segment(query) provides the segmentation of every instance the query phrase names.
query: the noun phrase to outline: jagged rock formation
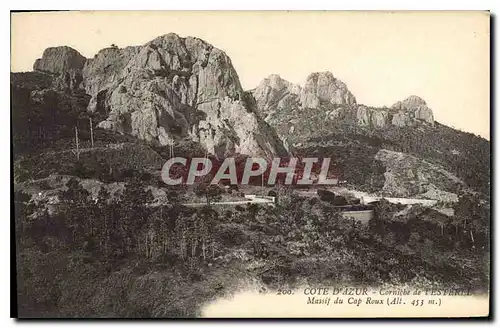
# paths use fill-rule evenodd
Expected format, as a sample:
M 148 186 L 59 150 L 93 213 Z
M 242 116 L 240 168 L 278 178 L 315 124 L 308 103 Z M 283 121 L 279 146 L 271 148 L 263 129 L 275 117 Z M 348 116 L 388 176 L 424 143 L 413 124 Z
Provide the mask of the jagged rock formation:
M 307 79 L 304 87 L 290 83 L 277 75 L 272 75 L 262 81 L 259 86 L 251 91 L 256 101 L 258 110 L 268 123 L 277 130 L 278 134 L 284 139 L 295 142 L 304 137 L 312 136 L 325 129 L 333 128 L 332 123 L 353 119 L 352 115 L 357 107 L 356 100 L 341 80 L 337 79 L 329 72 L 311 73 Z
M 347 86 L 341 81 L 335 78 L 331 72 L 322 72 L 318 73 L 311 73 L 308 77 L 301 93 L 301 105 L 305 108 L 316 108 L 322 104 L 351 107 L 356 105 L 356 100 L 347 88 Z
M 70 47 L 66 46 L 59 47 L 51 47 L 46 49 L 43 54 L 42 58 L 37 59 L 32 67 L 36 71 L 40 71 L 52 73 L 56 74 L 60 74 L 72 70 L 80 70 L 83 68 L 86 61 L 86 58 L 82 56 L 79 52 Z
M 391 124 L 397 127 L 413 126 L 424 123 L 433 126 L 434 124 L 434 120 L 432 110 L 428 108 L 424 100 L 416 96 L 412 95 L 404 100 L 396 103 L 389 108 L 377 108 L 360 105 L 357 110 L 357 120 L 359 125 L 366 126 L 378 129 L 383 129 L 391 125 Z
M 253 90 L 253 95 L 257 103 L 258 107 L 262 112 L 267 113 L 278 110 L 285 110 L 298 105 L 302 89 L 299 85 L 295 85 L 283 79 L 278 75 L 274 74 L 263 80 L 257 88 Z
M 428 108 L 426 103 L 424 100 L 417 96 L 412 95 L 404 100 L 398 102 L 391 106 L 392 109 L 397 110 L 405 115 L 410 119 L 415 119 L 423 121 L 433 125 L 434 121 L 432 110 Z
M 121 49 L 114 47 L 101 49 L 93 58 L 88 60 L 82 71 L 83 77 L 85 81 L 85 89 L 88 94 L 92 96 L 88 107 L 91 112 L 98 110 L 104 111 L 105 107 L 105 96 L 107 91 L 106 87 L 117 79 L 117 75 L 123 70 L 132 57 L 138 53 L 140 47 L 128 47 Z
M 53 83 L 54 89 L 61 91 L 72 91 L 77 90 L 81 87 L 82 77 L 81 72 L 86 62 L 86 58 L 81 55 L 80 53 L 72 48 L 65 46 L 59 47 L 52 47 L 45 50 L 42 57 L 36 60 L 33 66 L 33 71 L 48 73 L 55 76 Z
M 396 103 L 391 107 L 378 108 L 359 104 L 343 82 L 335 78 L 331 72 L 311 73 L 303 87 L 291 83 L 274 74 L 263 80 L 256 88 L 251 91 L 256 100 L 259 110 L 271 126 L 275 127 L 281 136 L 297 141 L 297 132 L 303 137 L 313 136 L 330 132 L 340 124 L 355 124 L 361 127 L 376 129 L 385 129 L 391 126 L 401 127 L 412 126 L 423 123 L 433 126 L 434 122 L 432 111 L 420 97 L 411 96 L 404 100 Z M 299 125 L 304 125 L 303 129 Z
M 44 56 L 36 61 L 34 66 L 36 70 L 58 74 L 61 88 L 74 88 L 83 87 L 91 97 L 88 110 L 93 112 L 98 111 L 108 118 L 99 123 L 99 127 L 131 134 L 150 142 L 165 145 L 171 144 L 174 140 L 187 138 L 199 142 L 210 152 L 221 156 L 228 153 L 236 153 L 267 156 L 287 154 L 287 150 L 272 128 L 256 114 L 251 97 L 242 89 L 238 76 L 231 63 L 230 59 L 224 52 L 201 40 L 193 37 L 182 38 L 172 33 L 157 38 L 142 46 L 130 47 L 120 49 L 113 47 L 101 50 L 94 58 L 86 60 L 73 49 L 66 47 L 50 48 L 44 52 Z M 81 83 L 77 82 L 81 73 Z
M 315 109 L 321 106 L 330 108 L 347 107 L 351 107 L 356 106 L 356 100 L 343 82 L 335 78 L 331 72 L 322 72 L 320 73 L 313 73 L 309 75 L 304 86 L 296 85 L 289 82 L 283 79 L 278 75 L 274 74 L 263 80 L 258 87 L 252 90 L 259 109 L 266 114 L 282 110 L 286 110 L 290 111 L 299 107 L 304 108 Z

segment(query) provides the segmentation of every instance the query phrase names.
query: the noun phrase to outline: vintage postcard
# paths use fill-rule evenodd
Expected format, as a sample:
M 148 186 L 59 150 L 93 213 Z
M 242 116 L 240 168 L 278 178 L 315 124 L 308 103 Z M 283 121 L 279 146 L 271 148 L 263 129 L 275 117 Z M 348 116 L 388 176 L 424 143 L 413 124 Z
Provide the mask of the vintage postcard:
M 286 318 L 294 317 L 359 318 L 488 317 L 490 300 L 491 189 L 490 182 L 490 12 L 477 11 L 448 12 L 216 11 L 79 11 L 70 12 L 11 12 L 11 85 L 13 218 L 16 271 L 13 305 L 18 318 Z

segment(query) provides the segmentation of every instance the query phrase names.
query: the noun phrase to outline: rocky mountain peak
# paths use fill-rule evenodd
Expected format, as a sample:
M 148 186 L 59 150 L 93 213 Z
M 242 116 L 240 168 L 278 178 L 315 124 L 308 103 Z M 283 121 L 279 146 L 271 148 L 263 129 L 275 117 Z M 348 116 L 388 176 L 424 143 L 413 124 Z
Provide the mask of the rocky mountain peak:
M 81 71 L 85 64 L 87 59 L 76 50 L 67 46 L 60 46 L 48 48 L 44 51 L 42 57 L 36 60 L 33 66 L 33 70 L 53 75 L 55 77 L 53 84 L 54 89 L 62 91 L 67 91 L 71 92 L 80 89 L 82 80 L 82 76 Z
M 398 101 L 390 107 L 399 110 L 414 110 L 421 106 L 427 106 L 426 102 L 421 98 L 415 95 L 411 95 L 402 101 Z
M 268 77 L 261 81 L 261 82 L 257 88 L 262 89 L 270 88 L 271 89 L 278 91 L 283 91 L 284 89 L 288 89 L 289 87 L 293 85 L 289 82 L 283 79 L 280 75 L 276 74 L 272 74 L 268 76 Z
M 77 50 L 67 46 L 60 46 L 58 47 L 51 47 L 46 49 L 43 53 L 42 57 L 36 60 L 33 66 L 33 71 L 41 71 L 50 73 L 59 74 L 66 72 L 70 70 L 81 70 L 86 62 L 86 58 L 80 54 Z
M 257 106 L 260 112 L 264 114 L 278 110 L 285 110 L 295 108 L 300 97 L 301 87 L 298 85 L 294 85 L 277 74 L 272 74 L 261 81 L 257 87 L 251 91 L 257 103 Z
M 379 130 L 395 126 L 400 127 L 415 126 L 422 123 L 434 125 L 434 120 L 432 111 L 423 99 L 414 95 L 396 103 L 390 107 L 376 107 L 358 104 L 344 82 L 334 77 L 332 72 L 312 72 L 307 78 L 303 87 L 291 83 L 274 74 L 264 79 L 255 89 L 251 90 L 257 102 L 258 109 L 268 123 L 277 130 L 278 134 L 293 141 L 309 136 L 328 134 L 339 126 L 347 124 L 355 124 L 362 127 Z M 311 112 L 307 109 L 317 109 Z
M 413 120 L 420 120 L 432 125 L 434 124 L 434 119 L 432 110 L 428 107 L 425 101 L 421 98 L 415 95 L 411 95 L 402 101 L 399 101 L 392 105 L 391 108 L 398 111 L 393 117 L 393 124 L 401 127 L 406 126 Z
M 303 107 L 308 108 L 316 108 L 321 104 L 329 104 L 339 106 L 345 106 L 350 107 L 356 105 L 356 99 L 348 89 L 345 83 L 334 77 L 331 72 L 315 72 L 308 76 L 301 95 L 301 102 Z

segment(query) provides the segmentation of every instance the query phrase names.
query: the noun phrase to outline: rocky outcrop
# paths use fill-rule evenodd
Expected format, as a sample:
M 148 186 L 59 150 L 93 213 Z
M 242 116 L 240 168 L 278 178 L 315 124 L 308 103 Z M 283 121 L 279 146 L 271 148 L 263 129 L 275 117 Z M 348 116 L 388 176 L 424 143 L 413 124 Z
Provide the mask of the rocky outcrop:
M 398 127 L 403 127 L 414 126 L 422 123 L 434 125 L 434 122 L 432 110 L 428 108 L 424 100 L 416 96 L 411 96 L 406 99 L 398 102 L 389 108 L 379 108 L 369 107 L 362 105 L 358 106 L 357 111 L 357 122 L 359 125 L 378 129 L 383 129 L 392 125 Z
M 380 108 L 368 107 L 363 105 L 359 105 L 357 109 L 356 114 L 356 121 L 358 125 L 378 129 L 383 129 L 387 127 L 392 123 L 390 119 L 392 115 L 388 110 Z
M 283 79 L 278 75 L 274 74 L 264 79 L 256 88 L 251 91 L 256 101 L 260 111 L 267 114 L 284 110 L 289 111 L 292 109 L 314 109 L 322 107 L 329 110 L 341 107 L 351 107 L 356 105 L 356 100 L 347 87 L 341 80 L 335 78 L 331 72 L 318 72 L 308 75 L 303 88 L 299 85 L 293 84 Z
M 370 125 L 371 121 L 371 110 L 367 107 L 363 105 L 360 105 L 357 110 L 357 120 L 358 124 L 365 126 L 366 126 Z
M 394 114 L 392 120 L 392 124 L 398 127 L 404 127 L 412 125 L 413 122 L 408 114 L 408 113 L 403 112 L 399 112 L 399 113 Z
M 36 60 L 33 66 L 33 70 L 36 71 L 49 72 L 47 73 L 60 74 L 72 70 L 81 70 L 86 62 L 86 58 L 82 56 L 79 52 L 72 48 L 67 46 L 62 46 L 58 47 L 51 47 L 46 49 L 43 54 L 42 57 Z
M 365 105 L 361 105 L 357 107 L 356 115 L 357 125 L 364 126 L 379 129 L 383 129 L 387 127 L 390 123 L 390 119 L 391 115 L 388 111 L 383 109 L 364 106 Z
M 99 123 L 99 127 L 133 135 L 150 142 L 165 145 L 172 144 L 175 140 L 188 138 L 199 142 L 210 152 L 221 156 L 228 153 L 238 153 L 263 156 L 284 155 L 288 153 L 272 128 L 255 113 L 254 102 L 242 88 L 237 74 L 233 67 L 230 59 L 224 52 L 201 40 L 193 37 L 182 38 L 172 33 L 157 38 L 142 46 L 130 47 L 122 49 L 115 47 L 103 49 L 91 59 L 82 60 L 77 52 L 68 47 L 48 49 L 44 54 L 43 58 L 35 63 L 35 68 L 56 73 L 67 74 L 68 88 L 77 83 L 77 78 L 71 75 L 73 70 L 81 71 L 82 80 L 81 85 L 91 97 L 88 107 L 89 111 L 102 113 L 107 118 Z M 64 62 L 54 64 L 50 62 L 60 60 Z
M 279 75 L 273 74 L 263 80 L 256 89 L 253 90 L 253 95 L 257 103 L 258 109 L 265 113 L 266 113 L 289 109 L 299 105 L 300 96 L 302 88 L 298 85 L 295 85 L 281 78 Z
M 399 101 L 394 104 L 391 107 L 397 110 L 413 110 L 420 107 L 421 106 L 426 106 L 426 102 L 418 96 L 412 95 L 402 101 Z
M 243 101 L 244 95 L 238 76 L 229 58 L 224 52 L 197 38 L 181 38 L 175 34 L 168 34 L 152 41 L 141 47 L 133 47 L 122 49 L 107 49 L 88 62 L 84 69 L 84 79 L 87 92 L 93 97 L 88 110 L 97 110 L 108 114 L 108 118 L 98 126 L 135 135 L 142 139 L 164 145 L 171 144 L 177 138 L 187 137 L 199 142 L 206 147 L 209 152 L 222 156 L 233 152 L 255 155 L 265 155 L 286 154 L 285 148 L 269 126 L 253 112 L 252 108 Z
M 74 69 L 62 73 L 57 76 L 56 77 L 53 82 L 53 87 L 57 90 L 65 92 L 70 92 L 79 90 L 82 86 L 81 84 L 83 80 L 82 75 L 80 70 L 74 70 Z
M 393 109 L 399 111 L 400 116 L 398 118 L 396 123 L 392 123 L 399 126 L 405 126 L 413 120 L 420 120 L 432 125 L 434 124 L 434 119 L 432 110 L 428 107 L 425 101 L 418 96 L 412 95 L 402 101 L 397 102 L 390 107 Z
M 82 76 L 82 71 L 87 59 L 74 49 L 66 46 L 61 46 L 59 47 L 52 47 L 45 50 L 41 58 L 36 60 L 33 66 L 34 71 L 46 73 L 54 76 L 52 87 L 56 90 L 66 92 L 70 92 L 78 90 L 81 88 Z
M 101 102 L 99 108 L 104 109 L 105 105 L 104 102 L 106 94 L 106 87 L 117 79 L 131 58 L 138 53 L 139 47 L 127 47 L 123 49 L 120 49 L 116 47 L 111 47 L 100 50 L 93 58 L 88 60 L 82 71 L 83 78 L 85 81 L 85 86 L 86 93 L 92 96 L 88 106 L 89 110 L 93 112 L 97 110 L 97 104 L 99 100 Z
M 331 72 L 320 72 L 318 73 L 313 73 L 309 75 L 303 88 L 301 94 L 301 104 L 303 108 L 316 108 L 321 104 L 325 104 L 339 106 L 350 107 L 356 105 L 356 99 L 347 88 L 347 86 L 340 80 L 335 78 Z

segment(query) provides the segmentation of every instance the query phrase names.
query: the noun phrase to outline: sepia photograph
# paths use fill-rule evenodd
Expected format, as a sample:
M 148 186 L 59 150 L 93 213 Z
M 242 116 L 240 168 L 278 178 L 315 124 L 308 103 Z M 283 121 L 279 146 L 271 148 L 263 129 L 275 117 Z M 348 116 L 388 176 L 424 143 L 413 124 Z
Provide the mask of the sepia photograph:
M 18 319 L 100 318 L 486 318 L 490 316 L 491 231 L 490 40 L 491 14 L 487 11 L 54 11 L 50 12 L 11 12 L 10 52 L 11 187 L 12 275 L 11 305 Z

